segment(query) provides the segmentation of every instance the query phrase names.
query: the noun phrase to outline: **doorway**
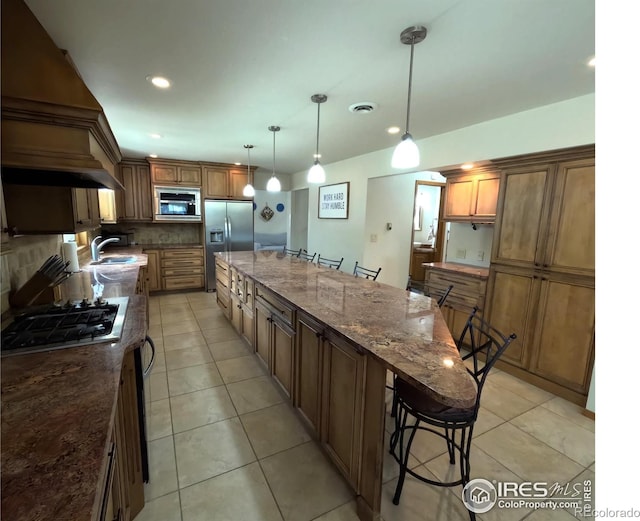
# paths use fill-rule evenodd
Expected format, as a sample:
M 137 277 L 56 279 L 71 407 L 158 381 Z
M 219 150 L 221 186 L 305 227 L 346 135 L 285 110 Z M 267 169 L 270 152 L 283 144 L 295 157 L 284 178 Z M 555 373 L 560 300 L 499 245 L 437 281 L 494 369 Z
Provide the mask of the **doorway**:
M 309 202 L 309 188 L 296 190 L 291 193 L 291 205 L 289 242 L 288 247 L 292 249 L 307 249 L 308 222 Z
M 425 267 L 421 264 L 429 262 L 441 262 L 443 258 L 445 231 L 445 224 L 442 220 L 444 205 L 445 183 L 418 180 L 415 183 L 411 249 L 409 272 L 409 288 L 419 291 L 424 291 Z

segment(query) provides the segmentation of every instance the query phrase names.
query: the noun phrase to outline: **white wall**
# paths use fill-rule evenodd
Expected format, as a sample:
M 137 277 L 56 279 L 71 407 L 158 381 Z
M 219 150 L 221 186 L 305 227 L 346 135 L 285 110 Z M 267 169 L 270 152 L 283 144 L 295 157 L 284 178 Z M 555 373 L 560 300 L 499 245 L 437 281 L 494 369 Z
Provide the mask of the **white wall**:
M 368 181 L 364 236 L 365 238 L 363 258 L 368 260 L 360 262 L 366 267 L 372 269 L 383 267 L 377 280 L 396 287 L 406 288 L 409 271 L 413 222 L 413 197 L 416 180 L 431 180 L 434 175 L 430 171 L 374 178 Z M 353 263 L 346 263 L 345 272 L 353 268 Z M 392 230 L 387 230 L 387 223 L 391 223 Z
M 479 161 L 521 154 L 595 143 L 595 93 L 482 123 L 417 141 L 421 152 L 421 164 L 415 171 L 435 170 L 469 161 Z M 395 234 L 379 233 L 376 247 L 369 248 L 367 234 L 374 224 L 366 225 L 367 213 L 372 219 L 377 208 L 367 208 L 368 179 L 400 174 L 391 171 L 390 163 L 393 147 L 323 166 L 327 175 L 326 184 L 350 181 L 350 195 L 349 216 L 347 220 L 317 219 L 318 186 L 306 184 L 306 171 L 295 173 L 291 178 L 292 189 L 309 188 L 308 251 L 322 252 L 323 256 L 345 257 L 345 272 L 359 258 L 364 266 L 382 265 L 388 261 L 389 251 L 397 251 L 399 255 L 408 255 L 408 248 L 398 248 Z M 394 208 L 413 208 L 413 189 L 399 191 L 394 197 Z M 413 214 L 402 211 L 402 217 L 399 213 L 392 219 L 397 230 L 410 230 Z M 399 280 L 406 275 L 406 268 L 399 260 L 394 263 L 402 268 L 402 274 L 392 275 L 383 267 L 384 276 L 381 280 Z M 373 196 L 372 204 L 378 198 Z
M 446 262 L 453 262 L 488 268 L 490 265 L 490 260 L 494 226 L 490 225 L 476 224 L 476 231 L 472 228 L 471 224 L 465 223 L 450 223 L 450 230 L 448 242 L 446 248 Z M 479 252 L 483 252 L 483 260 L 480 260 L 478 256 Z
M 290 199 L 291 201 L 291 192 L 268 192 L 264 190 L 256 190 L 254 200 L 256 207 L 254 211 L 254 234 L 262 233 L 275 234 L 288 232 L 289 217 L 291 210 Z M 266 204 L 273 210 L 274 214 L 270 221 L 265 221 L 259 214 L 264 208 Z M 278 204 L 284 204 L 284 210 L 281 212 L 276 209 Z
M 309 202 L 309 189 L 302 189 L 291 192 L 291 205 L 290 228 L 288 244 L 288 248 L 297 250 L 301 248 L 307 250 L 308 226 Z

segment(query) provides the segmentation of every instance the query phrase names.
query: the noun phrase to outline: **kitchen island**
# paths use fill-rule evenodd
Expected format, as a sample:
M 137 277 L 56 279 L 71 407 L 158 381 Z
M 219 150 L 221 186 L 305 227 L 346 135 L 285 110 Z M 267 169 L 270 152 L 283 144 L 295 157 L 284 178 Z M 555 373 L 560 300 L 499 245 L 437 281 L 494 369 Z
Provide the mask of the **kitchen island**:
M 380 283 L 355 277 L 340 271 L 315 265 L 274 251 L 216 253 L 217 300 L 236 329 L 244 334 L 333 462 L 357 494 L 358 516 L 364 520 L 379 518 L 384 447 L 385 389 L 387 370 L 393 372 L 442 403 L 454 407 L 468 407 L 474 404 L 476 396 L 475 383 L 466 370 L 435 300 Z M 245 331 L 245 318 L 251 324 L 253 331 Z
M 100 290 L 103 298 L 129 297 L 126 317 L 120 341 L 3 357 L 1 364 L 2 416 L 1 434 L 2 438 L 1 461 L 2 483 L 1 518 L 13 521 L 58 520 L 91 521 L 98 520 L 107 487 L 107 470 L 112 434 L 117 418 L 119 396 L 122 392 L 123 365 L 128 354 L 144 344 L 147 331 L 147 297 L 136 293 L 140 272 L 146 265 L 146 257 L 138 250 L 128 249 L 126 253 L 136 257 L 135 262 L 121 265 L 83 265 L 83 271 L 75 274 L 60 287 L 63 300 L 79 301 L 85 298 L 93 302 L 95 290 Z

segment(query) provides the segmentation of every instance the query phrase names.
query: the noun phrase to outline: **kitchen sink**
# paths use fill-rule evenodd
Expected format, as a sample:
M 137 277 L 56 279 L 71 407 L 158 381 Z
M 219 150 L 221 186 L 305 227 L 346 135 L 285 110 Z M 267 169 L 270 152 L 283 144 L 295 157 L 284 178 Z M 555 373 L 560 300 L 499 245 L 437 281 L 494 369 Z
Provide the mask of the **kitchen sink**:
M 123 257 L 106 257 L 99 260 L 91 262 L 92 265 L 101 264 L 123 264 L 136 262 L 137 258 L 134 256 L 127 256 Z

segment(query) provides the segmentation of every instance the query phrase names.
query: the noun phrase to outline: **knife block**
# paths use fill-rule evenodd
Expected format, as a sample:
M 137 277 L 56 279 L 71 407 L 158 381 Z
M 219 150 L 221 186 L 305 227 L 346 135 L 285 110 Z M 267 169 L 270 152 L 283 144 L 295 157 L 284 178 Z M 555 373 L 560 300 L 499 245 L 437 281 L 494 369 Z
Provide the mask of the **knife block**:
M 37 271 L 25 284 L 14 293 L 9 295 L 9 302 L 12 308 L 24 308 L 33 304 L 44 303 L 50 303 L 54 301 L 54 292 L 50 285 L 52 281 L 48 278 Z

